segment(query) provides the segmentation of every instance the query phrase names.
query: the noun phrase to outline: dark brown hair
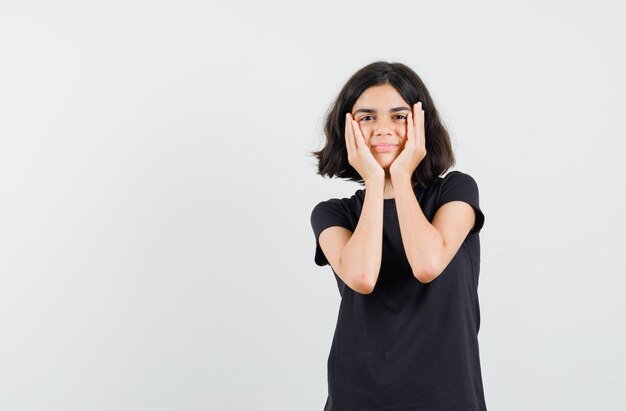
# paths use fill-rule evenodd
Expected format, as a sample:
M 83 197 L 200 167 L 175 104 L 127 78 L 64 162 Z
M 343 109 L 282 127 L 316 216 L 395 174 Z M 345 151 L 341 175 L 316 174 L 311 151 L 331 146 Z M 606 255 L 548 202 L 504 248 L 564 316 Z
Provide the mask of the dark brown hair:
M 325 115 L 324 133 L 326 137 L 326 143 L 323 149 L 310 153 L 318 159 L 317 174 L 331 178 L 335 176 L 365 184 L 362 178 L 348 162 L 345 144 L 345 114 L 350 112 L 360 95 L 370 87 L 383 84 L 391 84 L 411 107 L 420 100 L 425 114 L 425 145 L 427 153 L 425 157 L 419 164 L 411 177 L 413 187 L 429 185 L 456 163 L 448 132 L 440 119 L 432 99 L 424 83 L 412 69 L 401 63 L 393 63 L 378 61 L 359 69 L 347 82 Z

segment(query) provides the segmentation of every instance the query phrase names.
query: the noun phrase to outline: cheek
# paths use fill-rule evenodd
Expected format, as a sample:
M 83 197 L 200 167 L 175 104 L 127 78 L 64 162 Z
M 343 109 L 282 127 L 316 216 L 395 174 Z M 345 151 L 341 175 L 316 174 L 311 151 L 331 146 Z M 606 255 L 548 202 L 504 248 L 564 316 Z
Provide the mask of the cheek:
M 400 125 L 397 127 L 395 129 L 396 134 L 403 139 L 403 140 L 407 138 L 407 131 L 406 124 L 402 125 Z
M 360 125 L 360 128 L 363 133 L 363 135 L 367 137 L 367 136 L 371 135 L 372 127 L 368 125 L 364 125 L 362 122 Z
M 368 143 L 371 136 L 372 136 L 373 132 L 373 128 L 370 126 L 359 125 L 364 138 L 365 142 Z

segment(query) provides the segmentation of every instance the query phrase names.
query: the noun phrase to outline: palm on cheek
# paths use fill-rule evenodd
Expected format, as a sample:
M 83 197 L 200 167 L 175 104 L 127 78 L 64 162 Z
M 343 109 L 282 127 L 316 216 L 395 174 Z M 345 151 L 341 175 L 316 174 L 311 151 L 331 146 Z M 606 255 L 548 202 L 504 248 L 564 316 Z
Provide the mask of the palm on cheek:
M 426 155 L 425 142 L 424 109 L 422 110 L 421 101 L 414 105 L 415 116 L 413 113 L 409 113 L 407 119 L 407 138 L 403 150 L 393 162 L 390 167 L 390 174 L 400 174 L 411 175 Z

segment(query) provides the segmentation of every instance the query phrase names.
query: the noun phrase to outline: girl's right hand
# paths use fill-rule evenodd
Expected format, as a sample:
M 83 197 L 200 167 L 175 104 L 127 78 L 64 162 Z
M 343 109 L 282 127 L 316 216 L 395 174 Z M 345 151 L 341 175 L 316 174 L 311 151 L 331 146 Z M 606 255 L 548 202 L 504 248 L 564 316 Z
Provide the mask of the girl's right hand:
M 358 122 L 355 121 L 350 113 L 346 113 L 345 140 L 348 156 L 348 162 L 359 174 L 364 181 L 366 181 L 377 178 L 385 179 L 385 171 L 374 157 L 369 148 L 366 144 Z

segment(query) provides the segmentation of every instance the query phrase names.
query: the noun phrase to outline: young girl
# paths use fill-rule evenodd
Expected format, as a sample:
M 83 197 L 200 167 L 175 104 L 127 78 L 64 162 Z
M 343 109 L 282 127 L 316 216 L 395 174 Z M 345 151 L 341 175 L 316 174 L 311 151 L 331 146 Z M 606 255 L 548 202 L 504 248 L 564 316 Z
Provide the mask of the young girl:
M 442 123 L 429 93 L 418 75 L 407 66 L 399 63 L 375 62 L 357 71 L 342 89 L 327 115 L 325 127 L 326 146 L 314 153 L 318 161 L 318 174 L 356 181 L 365 186 L 349 198 L 334 198 L 318 203 L 311 212 L 311 223 L 316 241 L 315 263 L 320 266 L 330 264 L 339 288 L 341 300 L 336 327 L 327 363 L 328 395 L 324 411 L 365 410 L 460 410 L 486 410 L 481 373 L 478 336 L 480 314 L 477 290 L 480 264 L 479 233 L 484 223 L 484 216 L 479 206 L 479 188 L 471 175 L 454 170 L 441 177 L 455 162 L 448 133 Z

